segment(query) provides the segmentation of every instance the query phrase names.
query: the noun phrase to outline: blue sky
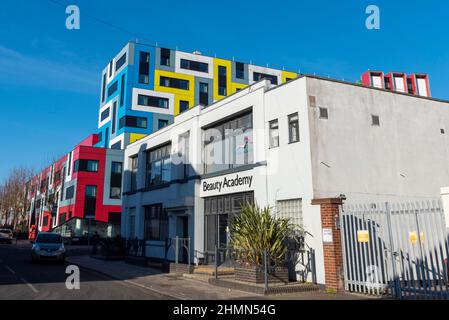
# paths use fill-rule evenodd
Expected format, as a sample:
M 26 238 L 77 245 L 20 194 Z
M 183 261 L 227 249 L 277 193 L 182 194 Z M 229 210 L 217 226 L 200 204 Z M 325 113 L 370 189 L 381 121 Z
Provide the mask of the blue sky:
M 96 130 L 100 91 L 101 70 L 128 40 L 137 38 L 186 51 L 199 50 L 207 54 L 266 65 L 353 81 L 357 81 L 361 73 L 368 69 L 426 72 L 430 75 L 432 96 L 449 100 L 447 85 L 449 78 L 449 1 L 443 0 L 425 1 L 369 1 L 305 0 L 283 1 L 198 1 L 80 0 L 54 0 L 58 3 L 77 4 L 81 11 L 81 30 L 71 32 L 65 28 L 65 8 L 56 4 L 51 0 L 2 0 L 0 19 L 0 124 L 3 129 L 0 163 L 0 181 L 5 178 L 12 167 L 22 165 L 38 169 L 69 150 L 90 133 Z M 365 29 L 365 8 L 370 4 L 378 5 L 381 11 L 381 29 L 373 31 Z

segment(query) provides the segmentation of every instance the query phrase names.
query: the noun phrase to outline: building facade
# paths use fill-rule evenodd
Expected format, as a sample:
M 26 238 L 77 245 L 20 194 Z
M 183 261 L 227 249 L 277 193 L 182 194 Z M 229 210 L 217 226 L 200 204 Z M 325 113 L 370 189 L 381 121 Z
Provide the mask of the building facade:
M 295 73 L 228 60 L 204 56 L 198 52 L 190 53 L 133 42 L 129 42 L 109 63 L 103 70 L 98 124 L 99 142 L 96 146 L 115 149 L 123 149 L 128 145 L 172 123 L 175 116 L 197 105 L 208 105 L 234 93 L 263 78 L 267 78 L 275 86 L 297 77 Z
M 449 184 L 448 151 L 449 102 L 310 76 L 303 76 L 273 89 L 266 79 L 206 107 L 198 106 L 176 117 L 174 123 L 128 146 L 125 151 L 122 237 L 146 239 L 146 257 L 163 259 L 166 239 L 177 237 L 192 239 L 191 254 L 192 262 L 203 255 L 213 255 L 215 246 L 225 246 L 228 241 L 228 232 L 230 223 L 243 204 L 254 202 L 262 206 L 272 206 L 275 215 L 288 218 L 308 232 L 305 239 L 307 246 L 314 249 L 318 284 L 325 282 L 322 226 L 319 206 L 313 205 L 312 200 L 322 198 L 334 198 L 344 194 L 348 200 L 357 202 L 396 201 L 439 198 L 441 187 Z M 173 252 L 169 252 L 167 258 L 173 260 Z
M 62 233 L 64 237 L 77 238 L 96 232 L 101 236 L 110 237 L 120 234 L 121 210 L 121 187 L 123 171 L 123 151 L 94 147 L 98 142 L 98 134 L 93 134 L 79 144 L 69 153 L 31 179 L 27 187 L 27 209 L 29 216 L 29 237 L 33 240 L 38 232 L 56 231 Z

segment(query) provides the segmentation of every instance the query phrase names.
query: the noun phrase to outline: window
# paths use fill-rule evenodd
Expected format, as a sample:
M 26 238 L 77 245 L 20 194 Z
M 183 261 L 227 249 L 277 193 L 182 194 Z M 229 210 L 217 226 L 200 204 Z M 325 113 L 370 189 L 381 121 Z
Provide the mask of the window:
M 125 116 L 121 118 L 119 122 L 119 129 L 121 129 L 124 127 L 129 127 L 146 129 L 147 127 L 147 118 L 131 116 Z
M 277 118 L 276 120 L 270 121 L 269 124 L 269 130 L 270 148 L 274 148 L 279 147 L 279 126 Z
M 253 134 L 252 113 L 248 113 L 209 128 L 204 131 L 205 138 L 204 147 L 204 155 L 205 169 L 206 173 L 216 172 L 233 168 L 244 165 L 253 163 Z
M 144 227 L 145 239 L 148 240 L 163 241 L 167 238 L 168 234 L 168 218 L 166 210 L 163 209 L 161 204 L 156 205 L 145 206 L 145 216 Z
M 117 90 L 118 88 L 118 82 L 116 81 L 109 87 L 108 92 L 108 97 L 112 96 Z
M 139 94 L 138 97 L 138 105 L 145 106 L 167 109 L 169 108 L 169 99 L 167 98 L 157 97 Z
M 122 162 L 112 162 L 111 165 L 111 170 L 110 191 L 110 198 L 113 199 L 120 199 L 121 197 L 121 192 L 122 172 L 123 166 Z
M 107 78 L 106 72 L 103 76 L 102 85 L 102 95 L 101 102 L 103 103 L 105 101 L 106 87 L 106 76 Z
M 116 130 L 116 124 L 117 120 L 116 122 L 117 108 L 117 103 L 118 102 L 114 101 L 113 106 L 112 120 L 111 127 L 112 125 L 111 132 L 113 134 L 114 134 Z
M 319 110 L 319 118 L 322 119 L 328 119 L 328 110 L 329 109 L 320 107 Z
M 69 200 L 73 199 L 74 195 L 74 186 L 71 186 L 66 189 L 66 193 L 65 200 Z
M 121 148 L 121 141 L 119 141 L 115 143 L 111 146 L 111 149 L 120 150 Z
M 380 119 L 378 115 L 373 115 L 371 116 L 372 120 L 372 126 L 380 126 Z
M 130 165 L 131 171 L 130 178 L 130 191 L 135 191 L 137 188 L 137 179 L 138 161 L 138 157 L 137 155 L 135 156 L 130 158 Z
M 253 75 L 253 79 L 254 81 L 258 81 L 262 79 L 266 79 L 270 81 L 272 83 L 270 84 L 277 85 L 278 83 L 278 77 L 274 75 L 265 74 L 256 72 L 254 72 Z
M 276 211 L 275 215 L 280 218 L 286 218 L 290 219 L 291 223 L 297 226 L 303 226 L 302 202 L 302 199 L 292 199 L 288 200 L 281 200 L 277 201 L 276 206 Z
M 158 122 L 158 130 L 159 130 L 167 126 L 168 126 L 168 120 L 163 119 L 159 119 Z
M 441 134 L 445 134 L 445 130 L 442 128 L 441 127 L 440 132 Z
M 105 130 L 105 145 L 104 143 L 105 148 L 108 148 L 109 146 L 109 128 L 108 126 Z
M 235 63 L 236 67 L 236 78 L 239 79 L 243 79 L 245 78 L 244 73 L 244 64 L 239 62 L 237 62 Z
M 180 79 L 167 77 L 161 76 L 160 79 L 160 86 L 173 88 L 185 90 L 189 90 L 189 81 L 187 80 Z
M 140 52 L 139 71 L 139 83 L 145 84 L 149 84 L 150 54 L 147 52 Z
M 72 157 L 72 152 L 70 152 L 69 155 L 68 165 L 67 176 L 70 176 L 71 175 L 71 171 Z
M 182 165 L 183 166 L 182 171 L 181 178 L 184 179 L 188 178 L 189 174 L 189 149 L 190 132 L 186 132 L 188 133 L 183 134 L 178 137 L 178 157 L 181 161 L 180 165 Z
M 136 208 L 130 208 L 129 211 L 129 217 L 128 230 L 129 239 L 133 239 L 136 237 L 135 222 Z
M 110 113 L 110 109 L 108 106 L 108 108 L 104 110 L 101 114 L 101 121 L 104 121 L 108 116 L 109 118 Z
M 95 186 L 89 185 L 85 187 L 85 197 L 84 202 L 85 200 L 84 207 L 84 217 L 90 217 L 95 216 L 96 212 L 96 207 L 97 187 Z
M 117 71 L 126 63 L 127 55 L 125 52 L 116 62 L 116 66 L 115 71 Z
M 167 145 L 160 147 L 147 151 L 147 155 L 146 160 L 147 160 L 146 167 L 147 174 L 146 175 L 146 186 L 149 187 L 164 184 L 170 182 L 171 176 L 171 145 Z
M 227 68 L 224 66 L 218 66 L 218 94 L 222 96 L 226 96 L 227 94 Z
M 109 64 L 109 77 L 112 77 L 113 67 L 113 61 L 111 60 Z
M 181 59 L 181 68 L 184 69 L 196 71 L 203 72 L 207 73 L 209 68 L 208 64 L 206 63 L 195 61 L 188 60 L 184 59 Z
M 180 100 L 179 104 L 180 112 L 181 113 L 188 110 L 189 108 L 189 103 L 188 101 Z
M 414 92 L 413 93 L 413 88 L 412 79 L 408 78 L 407 79 L 407 89 L 409 94 L 413 94 Z
M 91 160 L 79 159 L 75 161 L 74 166 L 74 172 L 98 172 L 98 168 L 99 162 L 96 160 Z
M 47 226 L 49 222 L 49 220 L 48 216 L 45 216 L 43 219 L 42 225 L 45 226 Z
M 120 106 L 121 108 L 124 104 L 125 87 L 125 75 L 122 75 L 121 79 L 121 83 L 120 100 Z
M 298 142 L 300 141 L 299 132 L 299 120 L 298 113 L 296 113 L 288 116 L 289 132 L 289 143 L 293 143 Z
M 391 90 L 391 85 L 390 78 L 388 77 L 384 77 L 385 89 L 390 90 Z
M 161 47 L 160 60 L 160 64 L 164 66 L 170 66 L 170 49 L 162 48 Z
M 209 104 L 209 87 L 208 83 L 199 82 L 199 104 L 205 106 Z

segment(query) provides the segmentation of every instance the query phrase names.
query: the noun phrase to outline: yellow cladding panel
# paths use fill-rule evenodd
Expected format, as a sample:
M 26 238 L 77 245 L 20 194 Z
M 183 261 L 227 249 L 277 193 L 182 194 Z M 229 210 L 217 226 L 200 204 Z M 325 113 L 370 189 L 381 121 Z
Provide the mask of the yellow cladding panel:
M 129 142 L 130 144 L 139 140 L 147 136 L 148 135 L 144 134 L 131 133 L 130 135 Z
M 176 116 L 180 114 L 180 102 L 181 100 L 188 101 L 189 107 L 189 109 L 193 107 L 195 102 L 194 101 L 194 96 L 186 95 L 181 95 L 177 94 L 175 95 L 174 108 L 174 115 Z
M 174 114 L 175 116 L 180 113 L 179 102 L 180 100 L 184 100 L 189 102 L 189 107 L 192 107 L 194 105 L 195 89 L 195 77 L 191 75 L 182 74 L 178 73 L 155 69 L 155 84 L 154 89 L 155 91 L 171 93 L 175 95 L 174 108 Z M 160 78 L 161 76 L 185 80 L 189 81 L 189 89 L 187 90 L 180 89 L 162 86 L 160 86 Z
M 231 94 L 236 92 L 241 89 L 243 89 L 249 86 L 246 84 L 237 83 L 233 82 L 231 88 Z
M 231 82 L 232 76 L 232 61 L 216 58 L 214 58 L 214 90 L 213 92 L 214 100 L 218 101 L 219 100 L 225 97 L 226 96 L 219 95 L 218 92 L 218 77 L 219 73 L 218 72 L 219 66 L 223 66 L 226 67 L 227 87 L 227 95 L 230 95 L 232 90 L 232 80 Z
M 282 83 L 288 82 L 287 81 L 287 79 L 294 79 L 298 77 L 298 74 L 296 73 L 286 71 L 282 71 Z

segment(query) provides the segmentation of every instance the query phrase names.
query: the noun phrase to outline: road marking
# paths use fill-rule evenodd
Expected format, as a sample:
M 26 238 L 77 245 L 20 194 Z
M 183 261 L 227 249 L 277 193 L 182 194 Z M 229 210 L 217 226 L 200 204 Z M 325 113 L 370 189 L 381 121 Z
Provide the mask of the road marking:
M 34 293 L 38 293 L 38 290 L 30 283 L 23 278 L 21 276 L 20 280 L 28 286 Z
M 16 274 L 16 272 L 8 266 L 6 265 L 5 264 L 5 268 L 13 274 Z

